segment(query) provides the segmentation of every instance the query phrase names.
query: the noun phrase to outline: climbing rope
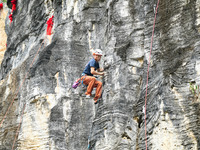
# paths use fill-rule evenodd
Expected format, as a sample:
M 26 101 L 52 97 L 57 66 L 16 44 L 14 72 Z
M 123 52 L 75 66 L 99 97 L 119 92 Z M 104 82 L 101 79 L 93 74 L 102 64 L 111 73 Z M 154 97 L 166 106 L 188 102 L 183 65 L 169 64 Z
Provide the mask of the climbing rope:
M 157 9 L 158 11 L 159 1 L 161 0 L 158 0 L 155 14 L 153 28 L 151 40 L 150 52 L 149 56 L 149 60 L 147 72 L 147 78 L 146 87 L 145 102 L 145 138 L 146 150 L 147 150 L 147 134 L 146 119 L 146 114 L 147 100 L 147 90 L 148 84 L 149 70 L 151 58 L 151 54 L 153 43 L 154 32 L 156 19 Z
M 26 107 L 26 103 L 25 102 L 24 106 L 21 117 L 19 125 L 16 132 L 15 138 L 13 143 L 12 150 L 13 150 L 18 134 L 19 130 L 20 129 L 23 117 L 25 108 Z M 26 75 L 24 79 L 25 80 L 28 73 L 29 73 L 30 69 L 32 66 L 34 62 L 36 57 L 37 57 L 39 51 L 42 46 L 43 43 L 46 37 L 45 35 L 45 37 L 40 46 L 40 47 L 35 55 L 35 56 L 32 62 Z M 45 43 L 44 42 L 44 44 L 45 44 Z
M 14 101 L 22 87 L 26 78 L 29 73 L 30 69 L 32 66 L 35 60 L 35 59 L 37 56 L 41 48 L 43 43 L 44 43 L 45 38 L 46 40 L 46 35 L 42 42 L 37 52 L 36 53 L 34 58 L 30 66 L 29 67 L 29 68 L 20 86 L 13 99 L 6 112 L 0 124 L 0 127 L 2 127 L 2 125 L 6 117 L 8 112 L 9 112 L 10 109 L 13 104 Z
M 25 103 L 23 109 L 21 116 L 20 122 L 16 132 L 15 138 L 13 143 L 12 150 L 14 149 L 15 143 L 19 132 L 19 128 L 20 129 L 23 117 L 25 108 L 26 108 L 26 104 L 28 103 Z M 35 56 L 30 66 L 28 71 L 27 72 L 23 81 L 21 85 L 23 85 L 24 80 L 25 82 L 26 77 L 28 74 L 30 70 L 30 69 L 32 66 L 34 62 L 36 57 L 37 57 L 38 53 L 41 48 L 44 41 L 46 37 L 46 35 L 40 46 L 36 54 L 35 55 Z M 16 96 L 18 94 L 17 92 Z M 19 93 L 19 90 L 18 91 Z
M 25 104 L 23 109 L 20 121 L 19 125 L 17 129 L 17 130 L 13 144 L 12 149 L 13 150 L 18 134 L 19 130 L 20 129 L 23 117 L 25 108 L 26 106 L 26 104 Z
M 0 124 L 0 127 L 2 127 L 2 125 L 7 115 L 7 114 L 9 111 L 14 102 L 14 101 L 22 87 L 26 78 L 30 71 L 30 69 L 35 61 L 36 58 L 43 44 L 45 45 L 45 42 L 44 42 L 47 36 L 47 35 L 51 35 L 51 30 L 53 26 L 53 22 L 51 20 L 51 29 L 46 28 L 48 29 L 47 30 L 49 34 L 46 34 L 41 44 L 34 57 L 31 64 L 30 65 L 28 71 L 27 71 L 25 76 L 22 82 L 19 87 L 19 88 L 14 97 L 5 114 Z M 24 112 L 26 105 L 26 104 L 25 102 L 21 117 L 19 125 L 17 129 L 16 135 L 13 143 L 12 150 L 13 150 L 15 143 L 16 140 L 18 135 L 19 130 L 21 126 L 21 124 L 23 117 Z M 16 0 L 12 0 L 12 1 L 14 4 L 13 10 L 12 11 L 16 10 Z M 12 12 L 9 17 L 11 16 L 11 20 L 12 18 Z M 52 18 L 53 20 L 53 15 Z

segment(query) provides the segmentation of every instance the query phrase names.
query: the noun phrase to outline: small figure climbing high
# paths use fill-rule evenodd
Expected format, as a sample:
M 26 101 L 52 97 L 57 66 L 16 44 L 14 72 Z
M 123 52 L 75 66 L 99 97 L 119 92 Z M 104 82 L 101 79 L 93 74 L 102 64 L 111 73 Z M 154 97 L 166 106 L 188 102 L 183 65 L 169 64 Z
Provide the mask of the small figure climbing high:
M 47 25 L 47 35 L 51 35 L 52 34 L 53 22 L 54 24 L 53 20 L 54 16 L 52 16 L 52 17 L 48 19 L 46 23 Z
M 17 0 L 13 0 L 11 1 L 12 5 L 12 12 L 16 10 L 16 8 Z
M 13 19 L 12 16 L 12 12 L 9 16 L 10 21 L 10 25 Z
M 93 57 L 88 63 L 85 67 L 85 68 L 82 74 L 81 81 L 84 83 L 82 84 L 88 85 L 86 94 L 86 98 L 90 98 L 92 91 L 95 86 L 96 90 L 96 93 L 94 99 L 94 103 L 96 104 L 101 96 L 102 90 L 102 82 L 98 81 L 93 75 L 100 75 L 102 76 L 106 73 L 102 72 L 104 71 L 104 69 L 99 67 L 99 61 L 101 60 L 102 52 L 100 49 L 96 49 L 95 51 L 94 49 Z
M 50 44 L 51 42 L 52 28 L 53 28 L 54 20 L 53 21 L 54 17 L 55 16 L 53 16 L 49 18 L 46 23 L 47 25 L 47 30 L 46 34 L 49 41 Z
M 0 12 L 3 8 L 3 3 L 0 3 Z

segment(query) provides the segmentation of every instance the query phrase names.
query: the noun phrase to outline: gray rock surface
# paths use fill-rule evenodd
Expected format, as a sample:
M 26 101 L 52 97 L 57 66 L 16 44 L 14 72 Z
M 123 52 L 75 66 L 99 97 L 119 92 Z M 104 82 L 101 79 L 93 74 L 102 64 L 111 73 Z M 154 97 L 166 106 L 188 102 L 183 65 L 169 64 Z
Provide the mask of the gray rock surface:
M 154 17 L 154 6 L 158 1 L 140 0 L 58 0 L 54 1 L 48 0 L 18 0 L 17 9 L 14 13 L 12 24 L 7 26 L 7 49 L 1 64 L 0 75 L 0 120 L 2 120 L 15 95 L 14 102 L 6 117 L 0 130 L 0 150 L 11 150 L 24 105 L 26 106 L 18 136 L 14 148 L 22 150 L 83 150 L 87 149 L 94 150 L 145 150 L 145 137 L 144 112 L 147 70 L 149 58 L 151 37 Z M 173 1 L 161 0 L 159 6 L 154 37 L 152 55 L 150 63 L 149 80 L 147 102 L 147 139 L 148 149 L 157 150 L 200 150 L 200 106 L 199 89 L 192 88 L 200 85 L 200 49 L 199 35 L 200 29 L 200 1 L 179 0 Z M 70 87 L 81 74 L 85 65 L 92 57 L 89 48 L 100 48 L 104 52 L 100 65 L 105 68 L 107 75 L 102 79 L 103 85 L 103 91 L 102 100 L 95 106 L 92 99 L 87 100 L 84 96 L 84 89 L 79 88 L 75 90 Z M 46 20 L 54 14 L 55 21 L 51 43 L 46 37 Z M 35 59 L 35 55 L 40 47 L 40 51 Z M 196 81 L 190 85 L 191 80 Z M 23 82 L 25 75 L 27 79 Z

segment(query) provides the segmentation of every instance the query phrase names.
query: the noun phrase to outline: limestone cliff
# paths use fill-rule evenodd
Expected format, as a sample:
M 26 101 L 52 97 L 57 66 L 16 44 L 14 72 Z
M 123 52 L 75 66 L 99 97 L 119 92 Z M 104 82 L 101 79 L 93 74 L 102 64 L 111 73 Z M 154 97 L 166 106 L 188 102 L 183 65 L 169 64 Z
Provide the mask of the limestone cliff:
M 13 14 L 13 22 L 6 27 L 7 37 L 7 48 L 1 65 L 0 74 L 0 120 L 1 122 L 11 103 L 12 104 L 0 129 L 0 150 L 11 150 L 19 124 L 22 123 L 13 149 L 26 150 L 132 150 L 145 150 L 145 137 L 144 112 L 147 71 L 147 65 L 150 64 L 147 104 L 147 146 L 149 150 L 200 150 L 200 100 L 199 96 L 200 72 L 200 0 L 160 0 L 156 23 L 151 61 L 149 63 L 150 44 L 155 10 L 156 0 L 34 0 L 17 0 L 17 10 Z M 89 48 L 101 48 L 104 52 L 100 65 L 105 68 L 107 75 L 102 79 L 103 85 L 103 92 L 102 99 L 98 104 L 94 105 L 92 98 L 88 100 L 84 96 L 84 89 L 79 88 L 75 90 L 70 87 L 81 74 L 85 65 L 92 57 Z M 46 21 L 54 14 L 54 22 L 53 33 L 51 42 L 46 36 Z M 10 8 L 10 0 L 7 1 Z

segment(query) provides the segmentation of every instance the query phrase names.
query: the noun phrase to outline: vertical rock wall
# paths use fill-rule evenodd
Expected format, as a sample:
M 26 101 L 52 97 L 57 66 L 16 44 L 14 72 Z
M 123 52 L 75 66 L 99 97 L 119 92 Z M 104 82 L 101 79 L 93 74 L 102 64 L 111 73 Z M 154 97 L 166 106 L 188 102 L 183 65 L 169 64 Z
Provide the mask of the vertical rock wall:
M 181 150 L 191 149 L 196 150 L 200 149 L 200 120 L 199 89 L 194 88 L 200 84 L 199 45 L 199 8 L 200 0 L 191 1 L 181 0 L 174 1 L 168 0 L 160 1 L 156 23 L 151 62 L 148 62 L 155 7 L 157 1 L 139 0 L 59 0 L 18 0 L 17 9 L 13 14 L 13 21 L 7 30 L 7 48 L 1 65 L 0 76 L 0 119 L 2 120 L 10 104 L 14 102 L 0 129 L 0 150 L 10 150 L 22 115 L 24 105 L 26 105 L 20 130 L 14 148 L 22 150 L 31 149 L 37 149 L 81 150 L 85 149 L 96 150 L 145 150 L 144 105 L 147 69 L 147 64 L 150 63 L 149 80 L 147 102 L 147 137 L 148 149 Z M 71 88 L 72 83 L 80 76 L 86 63 L 92 58 L 89 48 L 100 48 L 104 52 L 100 65 L 105 68 L 107 75 L 102 79 L 103 85 L 103 91 L 102 100 L 95 106 L 92 99 L 85 99 L 84 91 L 81 87 L 75 90 Z M 55 18 L 52 39 L 50 43 L 46 36 L 46 20 L 54 14 Z M 195 81 L 190 85 L 191 80 Z M 38 55 L 34 55 L 39 51 Z

